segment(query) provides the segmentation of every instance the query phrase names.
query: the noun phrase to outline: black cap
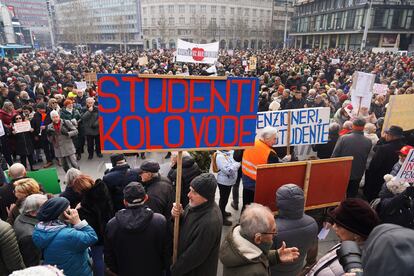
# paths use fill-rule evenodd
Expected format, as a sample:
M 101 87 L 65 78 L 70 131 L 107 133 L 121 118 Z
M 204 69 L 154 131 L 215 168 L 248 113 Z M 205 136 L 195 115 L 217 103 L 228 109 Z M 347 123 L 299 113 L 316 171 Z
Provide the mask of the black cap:
M 138 171 L 139 173 L 146 172 L 156 173 L 160 170 L 160 166 L 159 163 L 154 161 L 148 160 L 149 161 L 144 161 L 141 165 Z
M 125 158 L 124 154 L 120 153 L 115 153 L 117 154 L 113 154 L 110 156 L 110 160 L 111 162 L 113 167 L 115 167 L 117 163 L 118 162 L 122 160 L 125 160 Z
M 144 188 L 141 183 L 135 182 L 131 182 L 124 188 L 123 192 L 125 201 L 126 201 L 131 204 L 138 204 L 142 203 L 145 199 L 146 193 Z
M 190 185 L 196 192 L 209 201 L 214 201 L 217 185 L 217 181 L 214 175 L 210 173 L 204 173 L 196 177 L 191 181 Z
M 385 130 L 385 133 L 389 134 L 395 137 L 403 137 L 403 129 L 401 127 L 392 125 L 389 129 Z

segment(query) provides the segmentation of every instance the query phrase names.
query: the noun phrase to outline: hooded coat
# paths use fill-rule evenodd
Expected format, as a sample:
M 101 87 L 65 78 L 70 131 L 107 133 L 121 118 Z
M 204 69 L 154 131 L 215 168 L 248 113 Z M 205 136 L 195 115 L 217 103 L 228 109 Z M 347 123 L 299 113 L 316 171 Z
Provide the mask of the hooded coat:
M 136 274 L 152 276 L 163 275 L 162 272 L 168 267 L 171 254 L 171 236 L 165 217 L 144 206 L 136 206 L 121 210 L 108 222 L 105 235 L 105 243 L 104 248 L 105 262 L 108 268 L 113 272 L 121 276 L 138 275 Z
M 413 230 L 392 224 L 383 224 L 376 227 L 369 236 L 362 251 L 362 264 L 364 271 L 364 275 L 386 276 L 391 275 L 408 276 L 413 275 L 414 267 L 413 257 L 414 251 L 414 230 Z
M 317 242 L 318 227 L 315 219 L 305 214 L 304 213 L 304 194 L 301 188 L 293 184 L 287 184 L 278 189 L 276 195 L 276 205 L 279 211 L 279 213 L 276 219 L 277 230 L 278 234 L 274 238 L 273 248 L 276 249 L 281 247 L 284 240 L 288 247 L 297 247 L 300 252 L 300 256 L 295 262 L 286 264 L 277 264 L 271 268 L 272 275 L 296 275 L 302 270 L 304 261 L 308 250 Z
M 93 228 L 83 221 L 79 226 L 77 225 L 73 228 L 61 223 L 45 223 L 41 222 L 36 225 L 32 236 L 34 244 L 43 252 L 44 264 L 56 265 L 59 269 L 63 269 L 66 276 L 92 276 L 92 271 L 88 263 L 88 257 L 87 248 L 96 243 L 98 238 Z
M 240 226 L 236 225 L 228 234 L 222 244 L 220 250 L 220 259 L 223 264 L 223 276 L 265 276 L 270 275 L 270 266 L 276 264 L 278 260 L 277 250 L 270 250 L 268 255 L 265 255 L 262 250 L 240 235 Z

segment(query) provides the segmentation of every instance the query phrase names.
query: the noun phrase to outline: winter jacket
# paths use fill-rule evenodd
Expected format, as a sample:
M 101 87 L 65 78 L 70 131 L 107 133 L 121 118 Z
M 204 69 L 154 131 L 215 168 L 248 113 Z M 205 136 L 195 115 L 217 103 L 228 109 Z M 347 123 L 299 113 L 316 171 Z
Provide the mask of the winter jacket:
M 350 180 L 360 180 L 364 173 L 368 156 L 372 146 L 371 140 L 365 137 L 362 131 L 354 131 L 346 135 L 340 137 L 337 142 L 333 152 L 332 157 L 338 157 L 351 156 L 353 157 L 352 164 Z
M 276 222 L 278 233 L 274 238 L 273 249 L 277 249 L 281 247 L 284 240 L 288 247 L 296 247 L 300 250 L 300 255 L 296 262 L 284 264 L 279 263 L 272 267 L 271 268 L 272 275 L 287 275 L 296 275 L 302 270 L 307 251 L 317 242 L 318 227 L 315 219 L 305 214 L 304 213 L 304 195 L 302 189 L 296 185 L 290 184 L 283 186 L 277 190 L 276 197 L 276 203 L 279 213 L 276 218 Z
M 38 112 L 35 112 L 33 119 L 31 121 L 32 126 L 34 130 L 33 134 L 35 141 L 34 146 L 35 144 L 35 148 L 39 148 L 42 146 L 41 145 L 40 141 L 44 141 L 47 140 L 47 135 L 46 130 L 47 126 L 52 122 L 50 116 L 50 111 L 49 109 L 46 116 L 42 122 L 42 114 Z M 40 127 L 45 126 L 46 128 L 42 130 Z
M 39 222 L 36 218 L 24 214 L 20 214 L 16 219 L 13 225 L 16 235 L 20 251 L 24 261 L 25 267 L 35 266 L 40 264 L 41 255 L 41 251 L 35 246 L 32 239 L 32 235 L 34 230 L 35 225 Z
M 106 226 L 108 222 L 114 215 L 113 208 L 110 196 L 106 185 L 101 179 L 97 179 L 91 189 L 86 191 L 82 194 L 81 207 L 78 211 L 81 219 L 85 219 L 88 223 L 95 231 L 98 237 L 98 241 L 95 245 L 103 245 L 103 238 Z
M 11 204 L 15 203 L 17 199 L 14 194 L 14 187 L 13 182 L 11 183 L 4 183 L 0 188 L 0 219 L 4 220 L 5 221 L 8 217 L 7 208 L 9 208 Z
M 103 176 L 103 181 L 107 186 L 112 200 L 114 211 L 115 212 L 124 208 L 123 199 L 124 198 L 123 194 L 123 190 L 125 186 L 134 181 L 139 181 L 140 177 L 136 171 L 130 169 L 130 167 L 127 163 L 122 165 L 118 165 L 114 167 L 108 172 Z
M 187 195 L 190 190 L 190 183 L 194 178 L 202 173 L 200 169 L 194 159 L 190 156 L 186 156 L 182 158 L 182 169 L 181 192 L 181 203 L 184 209 L 187 205 L 189 201 Z M 176 163 L 170 170 L 168 174 L 169 179 L 173 185 L 174 189 L 174 195 L 175 193 L 175 186 L 176 182 L 177 168 Z
M 93 110 L 94 111 L 89 111 L 86 106 L 85 108 L 82 115 L 81 116 L 82 125 L 85 135 L 89 135 L 94 136 L 99 135 L 99 123 L 98 118 L 99 116 L 98 111 L 98 107 L 94 105 Z
M 70 121 L 61 119 L 60 124 L 61 122 L 60 130 L 56 131 L 54 128 L 53 123 L 49 124 L 47 128 L 47 132 L 50 140 L 53 145 L 56 158 L 66 157 L 76 153 L 76 151 L 72 139 L 75 136 L 79 134 L 76 128 Z M 68 136 L 62 134 L 62 131 L 66 131 L 68 134 Z
M 80 112 L 77 109 L 73 108 L 73 110 L 71 112 L 66 109 L 67 108 L 64 108 L 60 109 L 60 115 L 61 119 L 68 120 L 73 120 L 77 121 L 80 120 L 81 116 Z
M 6 276 L 13 272 L 13 271 L 18 270 L 25 268 L 19 249 L 15 234 L 13 228 L 6 222 L 0 219 L 0 276 Z
M 365 180 L 364 193 L 365 197 L 370 201 L 378 196 L 378 194 L 384 181 L 383 176 L 391 171 L 394 165 L 398 160 L 399 150 L 404 146 L 404 142 L 400 139 L 395 140 L 388 142 L 384 142 L 380 139 L 378 143 L 374 149 L 375 152 L 365 176 Z
M 321 257 L 318 261 L 311 269 L 308 273 L 307 276 L 343 276 L 345 272 L 344 272 L 343 268 L 339 262 L 339 259 L 336 253 L 336 250 L 342 245 L 339 243 L 329 250 L 325 255 Z
M 17 133 L 13 135 L 14 138 L 16 142 L 16 154 L 20 156 L 25 155 L 33 155 L 34 151 L 33 137 L 33 133 L 31 132 L 20 132 L 22 133 Z
M 75 208 L 76 207 L 78 203 L 80 203 L 82 199 L 82 195 L 74 191 L 72 187 L 70 186 L 66 186 L 65 190 L 58 196 L 63 197 L 64 197 L 69 200 L 71 208 Z
M 333 136 L 335 137 L 329 137 L 328 143 L 324 144 L 320 144 L 312 145 L 312 149 L 317 153 L 317 157 L 321 159 L 325 159 L 330 158 L 333 152 L 339 137 L 337 136 Z
M 362 264 L 364 272 L 364 275 L 387 276 L 392 275 L 405 276 L 409 276 L 413 275 L 414 267 L 414 262 L 411 260 L 414 253 L 414 230 L 413 230 L 392 224 L 381 224 L 374 229 L 369 236 L 362 251 Z
M 230 186 L 234 185 L 237 179 L 238 170 L 240 166 L 240 163 L 235 161 L 233 158 L 233 151 L 217 151 L 216 161 L 217 167 L 220 170 L 217 174 L 217 182 L 222 185 Z
M 187 206 L 180 220 L 180 233 L 178 247 L 178 259 L 171 269 L 172 276 L 217 276 L 218 257 L 220 244 L 222 225 L 222 219 L 221 212 L 214 200 L 211 200 L 195 207 Z
M 104 253 L 105 257 L 105 263 L 110 270 L 120 276 L 138 275 L 136 274 L 152 276 L 163 275 L 161 272 L 169 267 L 171 255 L 171 238 L 165 217 L 156 213 L 144 206 L 137 206 L 133 207 L 128 207 L 116 213 L 115 217 L 109 221 L 106 229 Z
M 33 238 L 34 244 L 43 252 L 44 264 L 56 265 L 60 269 L 64 270 L 65 275 L 70 276 L 92 276 L 92 271 L 88 263 L 88 259 L 87 248 L 96 243 L 98 238 L 92 227 L 88 225 L 86 221 L 83 221 L 72 228 L 58 221 L 43 223 L 45 222 L 41 222 L 36 225 L 33 234 Z
M 169 222 L 171 217 L 171 212 L 173 200 L 173 195 L 171 182 L 166 178 L 162 177 L 160 175 L 153 177 L 149 182 L 142 182 L 148 196 L 148 200 L 146 201 L 146 205 L 152 210 L 156 213 L 162 214 Z
M 364 135 L 371 140 L 372 144 L 372 147 L 370 152 L 368 156 L 366 167 L 366 169 L 368 169 L 375 152 L 374 151 L 374 147 L 377 143 L 379 139 L 376 133 L 371 133 L 369 134 L 365 133 Z
M 220 248 L 220 260 L 223 264 L 223 276 L 266 276 L 270 275 L 270 271 L 269 267 L 276 264 L 279 260 L 276 250 L 270 250 L 268 255 L 265 255 L 262 250 L 240 235 L 240 226 L 236 225 L 227 235 Z

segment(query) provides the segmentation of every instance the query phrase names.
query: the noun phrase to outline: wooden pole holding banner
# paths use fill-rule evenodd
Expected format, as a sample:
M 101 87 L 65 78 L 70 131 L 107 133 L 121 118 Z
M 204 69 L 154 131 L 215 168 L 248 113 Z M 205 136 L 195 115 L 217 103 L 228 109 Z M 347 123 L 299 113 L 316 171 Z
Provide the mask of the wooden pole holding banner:
M 358 107 L 357 116 L 359 116 L 360 111 L 362 102 L 362 98 L 364 97 L 359 97 L 359 103 Z
M 291 112 L 289 109 L 288 113 L 288 117 L 287 134 L 287 153 L 285 154 L 289 155 L 291 154 L 290 151 L 290 146 L 291 142 L 290 144 L 291 136 Z
M 307 161 L 306 163 L 306 167 L 304 183 L 303 189 L 304 195 L 304 203 L 306 207 L 306 203 L 308 191 L 309 186 L 310 178 L 312 163 L 311 161 Z
M 177 169 L 176 186 L 175 204 L 180 204 L 181 200 L 181 190 L 182 170 L 182 151 L 178 151 L 177 160 Z M 180 217 L 176 217 L 174 220 L 174 226 L 173 247 L 173 264 L 176 262 L 178 254 L 179 231 L 179 229 Z

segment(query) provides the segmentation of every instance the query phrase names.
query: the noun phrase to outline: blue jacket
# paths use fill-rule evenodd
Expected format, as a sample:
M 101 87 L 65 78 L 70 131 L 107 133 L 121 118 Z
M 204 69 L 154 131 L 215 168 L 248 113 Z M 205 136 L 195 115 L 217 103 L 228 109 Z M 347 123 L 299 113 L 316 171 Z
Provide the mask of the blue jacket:
M 88 263 L 87 248 L 97 242 L 98 238 L 94 230 L 84 220 L 73 228 L 72 228 L 62 223 L 55 222 L 49 223 L 38 223 L 35 227 L 32 237 L 35 245 L 42 250 L 45 264 L 56 265 L 59 269 L 63 269 L 65 275 L 70 276 L 92 276 L 92 271 Z

